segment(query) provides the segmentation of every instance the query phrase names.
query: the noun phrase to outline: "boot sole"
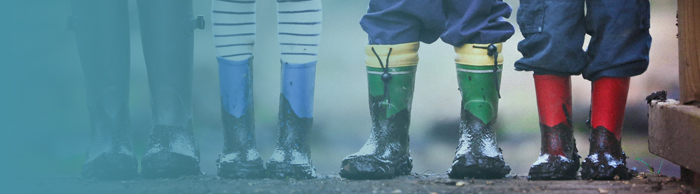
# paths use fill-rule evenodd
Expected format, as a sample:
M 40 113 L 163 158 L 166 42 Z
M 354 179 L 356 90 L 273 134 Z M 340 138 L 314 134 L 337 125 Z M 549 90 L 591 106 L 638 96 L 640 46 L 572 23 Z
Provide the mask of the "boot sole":
M 511 169 L 502 159 L 498 158 L 482 156 L 465 156 L 456 158 L 454 163 L 451 168 L 447 172 L 448 176 L 453 179 L 475 178 L 482 179 L 498 179 L 503 178 L 509 173 Z
M 411 174 L 412 166 L 412 160 L 409 155 L 404 155 L 393 161 L 381 159 L 375 156 L 358 156 L 344 159 L 342 163 L 342 168 L 340 172 L 340 176 L 347 179 L 362 180 L 390 179 L 396 176 Z
M 267 178 L 280 179 L 290 178 L 297 179 L 311 179 L 316 178 L 315 173 L 315 168 L 310 164 L 294 164 L 275 162 L 268 162 L 266 166 L 267 166 Z

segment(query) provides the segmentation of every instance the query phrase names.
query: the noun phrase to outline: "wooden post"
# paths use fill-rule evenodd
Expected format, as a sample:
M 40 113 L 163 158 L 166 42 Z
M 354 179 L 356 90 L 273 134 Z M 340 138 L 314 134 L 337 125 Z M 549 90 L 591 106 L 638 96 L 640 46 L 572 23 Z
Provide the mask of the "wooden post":
M 700 102 L 700 11 L 700 1 L 696 0 L 678 0 L 678 22 L 679 56 L 679 73 L 680 95 L 680 103 L 685 104 L 693 104 L 698 105 Z M 700 186 L 700 172 L 695 172 L 687 168 L 681 167 L 682 180 L 692 185 Z
M 700 1 L 696 0 L 678 0 L 678 29 L 679 51 L 680 100 L 681 104 L 687 104 L 695 102 L 700 103 L 700 11 Z

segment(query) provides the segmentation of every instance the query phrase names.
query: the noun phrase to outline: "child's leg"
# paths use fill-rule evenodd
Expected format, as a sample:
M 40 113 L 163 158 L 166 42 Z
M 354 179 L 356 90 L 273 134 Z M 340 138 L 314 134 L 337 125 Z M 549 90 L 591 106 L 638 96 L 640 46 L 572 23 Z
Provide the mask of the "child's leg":
M 418 61 L 418 55 L 419 41 L 430 42 L 437 40 L 444 27 L 444 16 L 441 1 L 425 0 L 371 0 L 368 11 L 361 21 L 362 27 L 369 36 L 370 45 L 365 47 L 368 84 L 370 108 L 372 123 L 371 135 L 359 152 L 350 155 L 343 160 L 340 173 L 342 177 L 350 179 L 380 179 L 409 174 L 412 169 L 412 160 L 409 153 L 409 139 L 408 132 L 410 121 L 410 109 L 412 101 L 415 79 L 415 72 Z
M 630 77 L 625 77 L 621 78 L 603 77 L 593 82 L 592 93 L 590 125 L 591 123 L 590 146 L 589 156 L 583 162 L 581 171 L 583 179 L 601 179 L 612 180 L 616 176 L 620 179 L 627 179 L 631 178 L 626 167 L 626 156 L 622 150 L 621 145 L 621 134 L 628 91 L 629 89 Z
M 138 164 L 133 152 L 132 138 L 132 132 L 130 128 L 128 99 L 129 93 L 129 63 L 130 59 L 129 48 L 129 29 L 127 7 L 127 2 L 119 0 L 103 1 L 79 0 L 72 0 L 73 11 L 71 28 L 76 33 L 76 41 L 85 77 L 87 102 L 92 132 L 90 146 L 87 151 L 82 175 L 87 178 L 110 179 L 128 179 L 136 176 Z
M 199 162 L 199 151 L 192 124 L 192 78 L 193 58 L 195 19 L 192 14 L 192 1 L 148 0 L 138 0 L 138 4 L 143 50 L 147 68 L 151 101 L 152 126 L 147 146 L 147 150 L 141 162 L 141 174 L 147 178 L 164 178 L 200 174 Z
M 310 153 L 310 135 L 313 119 L 313 107 L 316 63 L 321 34 L 322 6 L 320 0 L 277 0 L 278 10 L 278 35 L 280 44 L 282 72 L 279 117 L 279 129 L 276 149 L 266 164 L 268 173 L 273 178 L 288 178 L 303 179 L 315 177 L 315 170 L 312 164 Z
M 221 104 L 221 117 L 224 129 L 224 148 L 217 160 L 218 176 L 229 178 L 264 178 L 264 166 L 256 148 L 254 120 L 253 95 L 253 50 L 255 39 L 255 1 L 228 1 L 212 0 L 212 25 L 219 69 Z
M 620 142 L 625 106 L 629 85 L 629 78 L 643 73 L 648 68 L 651 39 L 649 32 L 649 0 L 623 0 L 617 1 L 587 0 L 586 28 L 592 38 L 587 51 L 590 64 L 583 73 L 584 78 L 593 81 L 592 95 L 590 153 L 582 164 L 582 179 L 589 179 L 627 179 L 631 178 L 626 167 L 626 156 L 622 151 Z
M 521 70 L 534 71 L 542 140 L 541 150 L 539 159 L 534 163 L 529 172 L 529 179 L 537 180 L 544 179 L 575 179 L 579 165 L 577 152 L 570 119 L 571 115 L 571 89 L 569 76 L 580 74 L 586 66 L 588 60 L 582 47 L 585 36 L 584 9 L 584 0 L 565 1 L 521 0 L 518 12 L 518 23 L 525 39 L 519 43 L 518 48 L 524 57 L 515 62 L 515 68 Z
M 541 149 L 539 158 L 532 166 L 528 175 L 528 179 L 535 180 L 564 180 L 575 179 L 579 168 L 579 156 L 576 148 L 572 125 L 572 107 L 571 84 L 570 76 L 546 75 L 534 75 L 541 134 Z
M 452 178 L 501 178 L 510 172 L 510 168 L 504 161 L 501 150 L 497 147 L 494 125 L 496 120 L 500 95 L 499 87 L 504 56 L 500 54 L 502 50 L 502 43 L 513 35 L 515 28 L 503 18 L 510 16 L 511 9 L 509 5 L 501 1 L 490 1 L 476 0 L 470 1 L 450 0 L 445 2 L 445 11 L 447 18 L 447 29 L 442 35 L 442 40 L 455 46 L 457 69 L 457 75 L 462 98 L 460 131 L 461 135 L 456 153 L 451 167 L 448 171 L 448 175 Z

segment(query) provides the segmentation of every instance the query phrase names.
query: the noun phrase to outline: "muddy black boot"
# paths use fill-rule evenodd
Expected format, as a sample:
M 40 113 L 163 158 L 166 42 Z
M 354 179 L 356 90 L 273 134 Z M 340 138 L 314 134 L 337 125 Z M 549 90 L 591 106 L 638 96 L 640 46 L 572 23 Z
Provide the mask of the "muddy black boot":
M 537 160 L 531 167 L 528 176 L 528 180 L 571 180 L 576 179 L 577 172 L 580 165 L 580 157 L 576 148 L 571 121 L 571 87 L 570 76 L 542 75 L 534 75 L 541 132 L 541 148 L 540 155 Z
M 256 179 L 265 177 L 265 170 L 261 159 L 256 148 L 253 101 L 253 90 L 252 57 L 242 61 L 233 61 L 218 57 L 219 66 L 221 98 L 221 108 L 224 136 L 224 146 L 223 151 L 216 160 L 218 169 L 217 175 L 224 178 L 243 179 Z
M 369 90 L 370 111 L 372 119 L 372 127 L 370 137 L 360 151 L 346 157 L 342 162 L 340 176 L 349 179 L 386 179 L 401 175 L 409 175 L 412 169 L 412 160 L 409 153 L 409 136 L 408 132 L 410 121 L 410 110 L 414 88 L 416 67 L 418 61 L 417 52 L 419 44 L 417 42 L 395 45 L 370 45 L 365 48 L 367 56 L 367 67 Z
M 629 78 L 621 78 L 603 77 L 593 82 L 592 100 L 590 124 L 591 132 L 589 140 L 590 142 L 590 152 L 582 164 L 581 175 L 583 180 L 629 180 L 632 176 L 626 166 L 626 156 L 621 147 L 621 133 L 628 90 L 629 90 Z
M 497 44 L 467 44 L 456 49 L 457 55 L 457 71 L 460 91 L 462 95 L 460 133 L 461 135 L 452 166 L 447 172 L 450 178 L 458 179 L 471 178 L 478 178 L 491 179 L 502 178 L 512 170 L 504 161 L 501 149 L 497 146 L 495 130 L 493 126 L 496 121 L 499 96 L 499 89 L 503 58 L 498 56 L 502 43 Z
M 282 61 L 282 91 L 280 97 L 280 105 L 278 119 L 279 128 L 277 145 L 275 150 L 271 157 L 266 164 L 268 177 L 271 178 L 283 178 L 308 179 L 316 177 L 315 168 L 312 163 L 310 152 L 310 134 L 313 122 L 313 99 L 315 80 L 315 73 L 316 61 L 302 64 L 293 64 Z
M 171 178 L 188 175 L 197 175 L 201 174 L 199 167 L 199 151 L 192 125 L 192 79 L 193 57 L 193 33 L 195 28 L 203 28 L 203 23 L 199 20 L 195 19 L 192 14 L 192 0 L 177 1 L 161 0 L 138 0 L 138 5 L 142 42 L 148 74 L 152 113 L 152 125 L 145 154 L 141 162 L 141 175 L 146 178 Z
M 90 146 L 87 151 L 82 173 L 84 178 L 111 179 L 129 179 L 136 176 L 138 164 L 133 151 L 132 138 L 132 132 L 130 128 L 128 99 L 129 93 L 129 28 L 127 10 L 127 3 L 123 1 L 104 1 L 74 0 L 72 4 L 73 14 L 69 19 L 69 28 L 75 32 L 77 44 L 85 77 L 87 102 L 91 125 L 91 139 Z

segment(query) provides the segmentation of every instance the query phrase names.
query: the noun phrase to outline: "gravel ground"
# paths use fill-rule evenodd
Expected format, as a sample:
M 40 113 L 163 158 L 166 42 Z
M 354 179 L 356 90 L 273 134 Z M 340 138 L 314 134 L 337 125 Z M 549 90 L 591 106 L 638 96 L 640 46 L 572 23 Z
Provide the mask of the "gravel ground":
M 511 174 L 507 178 L 495 180 L 460 180 L 450 179 L 441 174 L 415 174 L 388 180 L 348 180 L 340 178 L 337 174 L 323 175 L 311 180 L 272 180 L 268 179 L 256 180 L 229 180 L 210 175 L 186 177 L 175 179 L 159 179 L 155 180 L 139 179 L 120 181 L 102 181 L 90 179 L 83 179 L 78 176 L 52 177 L 45 177 L 19 180 L 25 185 L 15 193 L 101 193 L 105 194 L 120 193 L 265 193 L 282 194 L 305 193 L 431 193 L 577 193 L 700 193 L 699 189 L 684 185 L 674 177 L 668 177 L 660 175 L 642 174 L 628 181 L 590 181 L 584 180 L 562 181 L 527 181 L 525 176 Z

